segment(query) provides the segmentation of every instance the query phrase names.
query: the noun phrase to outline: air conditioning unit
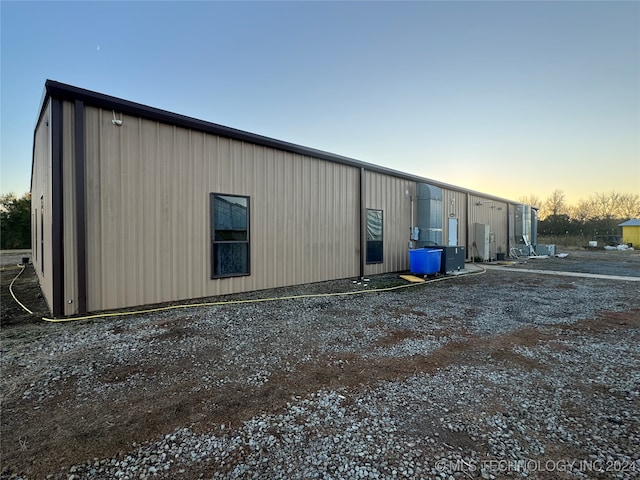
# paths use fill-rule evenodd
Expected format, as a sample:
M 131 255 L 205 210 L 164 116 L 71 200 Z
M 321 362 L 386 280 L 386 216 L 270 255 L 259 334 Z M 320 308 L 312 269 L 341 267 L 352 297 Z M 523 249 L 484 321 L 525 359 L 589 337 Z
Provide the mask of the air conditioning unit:
M 424 247 L 431 249 L 438 249 L 442 250 L 441 256 L 440 269 L 439 273 L 444 274 L 464 270 L 465 266 L 466 252 L 466 248 L 463 246 L 436 246 L 432 247 Z

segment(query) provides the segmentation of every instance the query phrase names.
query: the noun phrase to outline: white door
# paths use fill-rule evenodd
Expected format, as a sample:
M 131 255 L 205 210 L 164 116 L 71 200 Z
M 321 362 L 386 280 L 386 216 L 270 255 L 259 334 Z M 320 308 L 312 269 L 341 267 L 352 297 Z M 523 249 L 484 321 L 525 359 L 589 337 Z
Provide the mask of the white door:
M 458 218 L 448 217 L 448 246 L 458 246 Z

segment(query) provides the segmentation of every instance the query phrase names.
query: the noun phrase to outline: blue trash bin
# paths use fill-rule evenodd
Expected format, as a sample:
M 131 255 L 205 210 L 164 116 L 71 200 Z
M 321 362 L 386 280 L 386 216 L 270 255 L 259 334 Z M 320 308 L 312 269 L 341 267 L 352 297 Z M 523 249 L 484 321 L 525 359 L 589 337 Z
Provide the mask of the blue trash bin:
M 426 249 L 413 249 L 409 250 L 410 268 L 411 273 L 423 275 L 431 275 L 440 271 L 442 249 Z

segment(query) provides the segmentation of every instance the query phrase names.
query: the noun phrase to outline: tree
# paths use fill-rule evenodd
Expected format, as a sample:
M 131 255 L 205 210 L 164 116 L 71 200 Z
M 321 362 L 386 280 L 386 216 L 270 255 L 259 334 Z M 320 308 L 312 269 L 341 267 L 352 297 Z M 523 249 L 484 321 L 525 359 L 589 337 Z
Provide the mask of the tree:
M 518 202 L 523 203 L 521 204 L 527 205 L 538 208 L 542 205 L 542 203 L 539 198 L 539 197 L 534 194 L 529 194 L 531 195 L 524 195 L 518 198 Z
M 565 197 L 564 193 L 560 190 L 555 190 L 547 200 L 547 202 L 549 209 L 552 213 L 552 215 L 556 216 L 564 213 L 566 208 L 565 203 Z
M 621 218 L 625 219 L 640 218 L 640 195 L 636 194 L 623 194 L 619 196 L 618 215 Z
M 0 249 L 22 249 L 31 247 L 31 198 L 30 193 L 27 193 L 20 198 L 16 198 L 14 194 L 10 193 L 0 197 Z
M 606 193 L 595 193 L 586 200 L 580 200 L 577 205 L 564 205 L 564 195 L 559 191 L 555 191 L 544 204 L 543 210 L 540 216 L 539 233 L 543 235 L 571 235 L 583 237 L 602 236 L 611 236 L 619 233 L 618 223 L 631 218 L 640 218 L 640 196 L 636 194 L 622 194 L 614 192 Z
M 540 218 L 544 219 L 550 216 L 556 216 L 566 214 L 565 195 L 561 190 L 555 190 L 547 199 L 541 207 L 540 212 Z
M 614 217 L 619 198 L 619 194 L 612 192 L 608 194 L 601 193 L 594 196 L 592 200 L 592 217 L 597 219 L 606 220 Z
M 593 217 L 593 208 L 591 200 L 580 200 L 576 206 L 570 207 L 569 211 L 571 218 L 580 223 L 585 223 L 589 219 Z

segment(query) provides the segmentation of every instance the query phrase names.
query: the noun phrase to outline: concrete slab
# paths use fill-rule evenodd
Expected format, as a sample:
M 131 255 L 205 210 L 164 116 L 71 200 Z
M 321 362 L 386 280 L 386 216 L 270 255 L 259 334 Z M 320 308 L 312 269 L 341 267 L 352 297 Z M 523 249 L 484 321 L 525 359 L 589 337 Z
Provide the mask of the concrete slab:
M 542 274 L 546 275 L 563 276 L 601 279 L 640 282 L 640 277 L 613 275 L 599 274 L 576 272 L 563 271 L 543 270 L 518 268 L 514 268 L 507 266 L 485 264 L 484 267 L 490 270 L 496 270 L 516 272 Z

